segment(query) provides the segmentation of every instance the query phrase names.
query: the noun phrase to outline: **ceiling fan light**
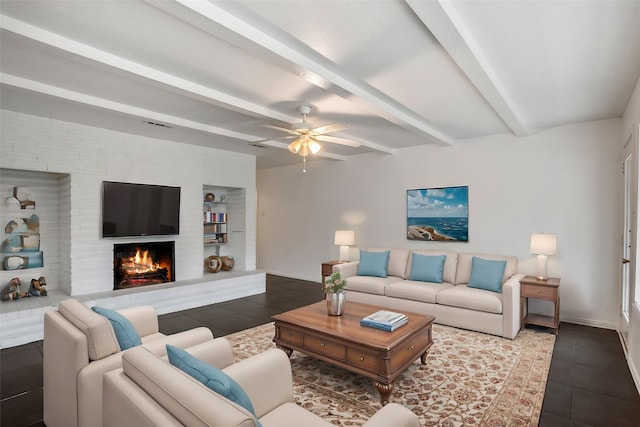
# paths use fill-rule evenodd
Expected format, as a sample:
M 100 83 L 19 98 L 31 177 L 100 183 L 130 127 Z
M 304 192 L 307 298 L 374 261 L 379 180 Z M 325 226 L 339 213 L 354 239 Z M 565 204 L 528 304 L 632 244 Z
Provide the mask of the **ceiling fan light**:
M 309 150 L 310 150 L 312 154 L 315 154 L 319 152 L 321 148 L 321 145 L 317 142 L 314 140 L 310 140 L 308 143 Z
M 304 145 L 303 143 L 298 153 L 299 155 L 303 157 L 309 156 L 310 152 L 308 145 L 305 143 Z
M 295 140 L 289 144 L 288 148 L 292 153 L 297 154 L 302 146 L 302 143 L 300 139 L 297 139 Z

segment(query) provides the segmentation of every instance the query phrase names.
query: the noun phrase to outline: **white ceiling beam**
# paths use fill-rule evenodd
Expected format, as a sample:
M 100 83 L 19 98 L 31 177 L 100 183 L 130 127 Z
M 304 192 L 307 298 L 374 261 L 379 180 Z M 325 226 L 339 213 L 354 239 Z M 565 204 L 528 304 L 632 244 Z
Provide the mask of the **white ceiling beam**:
M 4 85 L 10 86 L 74 102 L 120 113 L 130 116 L 134 116 L 145 120 L 158 121 L 164 123 L 200 131 L 212 134 L 251 142 L 261 140 L 262 138 L 194 121 L 163 113 L 109 100 L 91 95 L 86 94 L 31 80 L 5 73 L 0 73 L 0 82 Z
M 217 24 L 264 48 L 303 69 L 313 73 L 344 91 L 359 98 L 360 102 L 364 101 L 367 108 L 390 122 L 441 145 L 452 145 L 454 140 L 436 129 L 426 120 L 388 96 L 365 82 L 348 75 L 333 63 L 310 48 L 264 20 L 249 12 L 236 2 L 219 2 L 184 0 L 176 0 L 176 2 Z M 162 9 L 168 11 L 167 7 Z
M 252 115 L 290 123 L 297 121 L 300 117 L 292 115 L 287 115 L 265 107 L 208 87 L 158 70 L 93 47 L 81 43 L 4 15 L 0 15 L 0 28 L 39 42 L 103 64 L 162 84 L 185 92 L 191 97 L 213 104 L 222 104 L 234 108 L 238 111 Z
M 482 51 L 457 13 L 453 2 L 442 0 L 405 0 L 417 16 L 436 38 L 482 95 L 511 130 L 518 136 L 525 136 L 531 133 L 511 99 L 482 53 Z
M 300 116 L 290 116 L 211 88 L 181 78 L 138 63 L 64 37 L 4 15 L 0 14 L 0 28 L 41 43 L 117 69 L 125 71 L 137 76 L 154 81 L 181 91 L 191 97 L 213 105 L 222 104 L 242 113 L 294 124 L 300 120 Z M 371 150 L 394 155 L 394 150 L 369 141 L 345 135 L 349 139 L 356 139 Z M 333 154 L 328 156 L 325 151 L 324 156 L 341 160 L 345 160 L 343 156 Z M 245 139 L 250 142 L 264 139 L 265 138 L 247 135 L 252 139 Z M 224 133 L 232 131 L 224 129 L 217 135 L 230 136 Z M 279 144 L 266 143 L 262 144 L 280 148 Z M 37 87 L 43 86 L 33 85 L 30 90 L 35 91 Z M 156 116 L 155 120 L 160 120 Z M 217 127 L 209 126 L 213 129 Z
M 43 83 L 4 73 L 0 73 L 0 84 L 5 85 L 78 103 L 147 120 L 157 121 L 167 124 L 199 131 L 209 134 L 237 139 L 242 141 L 255 142 L 260 141 L 258 144 L 283 149 L 288 149 L 288 145 L 278 141 L 264 140 L 258 136 L 241 133 L 163 113 L 113 101 Z M 342 160 L 346 160 L 345 156 L 321 151 L 313 156 Z

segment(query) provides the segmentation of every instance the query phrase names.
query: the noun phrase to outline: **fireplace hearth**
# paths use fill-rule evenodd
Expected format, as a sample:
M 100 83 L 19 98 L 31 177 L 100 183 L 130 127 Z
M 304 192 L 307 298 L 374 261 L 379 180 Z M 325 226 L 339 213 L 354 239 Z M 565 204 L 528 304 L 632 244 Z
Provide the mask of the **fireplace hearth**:
M 175 281 L 174 262 L 175 241 L 169 241 L 167 242 L 157 242 L 114 244 L 114 290 L 142 286 L 171 282 Z

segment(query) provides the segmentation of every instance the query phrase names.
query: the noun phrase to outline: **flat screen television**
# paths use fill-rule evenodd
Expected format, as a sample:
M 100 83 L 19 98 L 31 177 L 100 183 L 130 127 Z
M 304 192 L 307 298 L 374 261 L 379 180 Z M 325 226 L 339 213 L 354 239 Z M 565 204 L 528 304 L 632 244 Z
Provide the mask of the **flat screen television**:
M 157 235 L 179 235 L 180 199 L 180 187 L 114 182 L 103 181 L 102 197 L 102 237 L 123 237 Z

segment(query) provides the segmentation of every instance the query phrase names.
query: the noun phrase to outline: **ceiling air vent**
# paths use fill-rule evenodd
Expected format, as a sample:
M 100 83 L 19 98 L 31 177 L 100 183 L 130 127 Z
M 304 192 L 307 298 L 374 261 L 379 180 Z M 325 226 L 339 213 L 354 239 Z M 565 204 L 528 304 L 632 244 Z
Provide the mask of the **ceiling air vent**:
M 171 126 L 167 125 L 167 124 L 150 121 L 144 121 L 144 123 L 155 126 L 167 128 L 171 128 Z

